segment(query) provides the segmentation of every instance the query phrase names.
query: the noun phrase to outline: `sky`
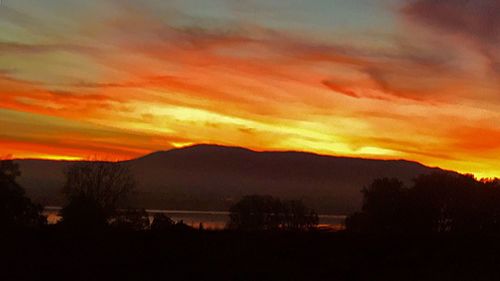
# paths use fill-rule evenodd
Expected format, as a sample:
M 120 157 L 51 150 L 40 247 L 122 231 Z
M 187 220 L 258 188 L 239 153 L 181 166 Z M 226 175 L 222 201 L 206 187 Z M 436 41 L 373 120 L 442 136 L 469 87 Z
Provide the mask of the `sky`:
M 484 177 L 500 176 L 500 16 L 500 2 L 496 0 L 216 0 L 77 0 L 3 0 L 0 6 L 0 156 L 17 158 L 84 159 L 96 157 L 114 160 L 131 159 L 151 152 L 200 143 L 242 146 L 257 150 L 297 150 L 332 155 L 385 159 L 405 159 Z

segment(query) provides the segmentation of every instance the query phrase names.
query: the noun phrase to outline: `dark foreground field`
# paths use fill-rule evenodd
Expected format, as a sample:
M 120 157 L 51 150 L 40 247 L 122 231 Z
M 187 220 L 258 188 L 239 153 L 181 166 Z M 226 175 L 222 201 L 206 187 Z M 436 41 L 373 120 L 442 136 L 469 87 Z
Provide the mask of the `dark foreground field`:
M 149 232 L 117 232 L 113 231 L 97 234 L 69 234 L 53 228 L 32 232 L 22 232 L 1 235 L 1 254 L 2 258 L 0 280 L 215 280 L 396 280 L 400 281 L 415 280 L 500 280 L 500 240 L 496 237 L 437 236 L 431 237 L 380 237 L 354 236 L 343 233 L 274 233 L 246 234 L 230 232 L 217 232 L 184 230 L 159 233 Z

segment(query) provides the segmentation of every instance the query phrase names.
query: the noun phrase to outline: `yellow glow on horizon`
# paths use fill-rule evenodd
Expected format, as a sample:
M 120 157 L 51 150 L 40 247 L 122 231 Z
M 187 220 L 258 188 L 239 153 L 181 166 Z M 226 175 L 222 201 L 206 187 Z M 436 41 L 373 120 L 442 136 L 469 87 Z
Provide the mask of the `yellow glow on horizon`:
M 320 155 L 324 155 L 338 157 L 361 157 L 366 159 L 387 160 L 407 160 L 411 161 L 411 159 L 405 159 L 397 156 L 397 154 L 387 156 L 382 153 L 388 153 L 384 149 L 378 150 L 378 148 L 373 147 L 363 148 L 358 151 L 363 151 L 365 154 L 338 154 L 328 148 L 322 148 L 308 147 L 311 143 L 302 142 L 296 143 L 291 142 L 289 149 L 278 148 L 270 149 L 259 149 L 257 148 L 251 149 L 257 151 L 292 151 L 316 153 Z M 27 153 L 29 154 L 15 155 L 9 156 L 9 159 L 35 159 L 61 161 L 91 161 L 95 160 L 104 161 L 121 161 L 134 159 L 135 157 L 127 158 L 118 160 L 94 157 L 82 157 L 67 155 Z M 488 178 L 499 178 L 500 171 L 497 170 L 477 172 L 472 171 L 464 165 L 457 165 L 453 163 L 444 163 L 440 164 L 432 162 L 426 164 L 426 161 L 413 160 L 429 167 L 438 167 L 447 170 L 456 171 L 465 174 L 473 174 L 477 179 Z M 197 143 L 185 142 L 172 142 L 171 145 L 176 149 L 188 147 L 196 144 Z
M 194 143 L 188 142 L 171 142 L 171 145 L 175 148 L 183 148 L 188 147 L 194 145 Z
M 15 155 L 14 154 L 13 159 L 40 159 L 45 160 L 66 161 L 81 161 L 87 159 L 83 157 L 82 157 L 66 155 L 59 155 L 53 154 L 55 155 L 47 154 L 24 154 L 21 156 Z
M 1 20 L 0 51 L 0 155 L 57 160 L 83 160 L 95 154 L 115 161 L 139 157 L 148 153 L 202 143 L 239 146 L 261 151 L 291 150 L 338 156 L 384 159 L 402 159 L 485 177 L 500 176 L 500 86 L 489 54 L 498 54 L 496 45 L 481 46 L 475 35 L 467 39 L 467 30 L 453 29 L 453 36 L 442 36 L 446 29 L 435 29 L 400 14 L 401 9 L 389 9 L 381 4 L 385 19 L 390 18 L 391 27 L 364 20 L 354 28 L 336 27 L 323 22 L 311 25 L 317 32 L 304 32 L 304 20 L 291 30 L 287 13 L 262 13 L 263 20 L 247 25 L 244 20 L 235 24 L 226 7 L 213 14 L 215 21 L 207 21 L 180 1 L 128 1 L 126 10 L 117 0 L 104 5 L 96 0 L 87 0 L 81 6 L 74 1 L 40 4 L 44 1 L 12 1 Z M 364 36 L 374 27 L 382 27 L 385 36 Z M 312 22 L 318 16 L 309 9 L 317 5 L 295 0 L 303 3 Z M 477 16 L 468 15 L 452 21 L 461 21 Z M 359 16 L 366 18 L 361 8 Z

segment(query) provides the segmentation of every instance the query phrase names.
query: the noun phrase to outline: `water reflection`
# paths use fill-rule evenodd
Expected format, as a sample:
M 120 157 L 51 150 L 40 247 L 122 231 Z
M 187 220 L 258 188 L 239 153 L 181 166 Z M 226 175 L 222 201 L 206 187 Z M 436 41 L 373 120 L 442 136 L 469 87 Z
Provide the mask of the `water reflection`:
M 217 230 L 225 228 L 229 218 L 229 212 L 215 211 L 196 211 L 174 210 L 146 210 L 149 216 L 150 221 L 152 221 L 155 214 L 159 213 L 164 214 L 177 222 L 182 221 L 186 224 L 194 228 L 199 228 L 202 224 L 204 229 L 210 229 Z M 324 230 L 336 231 L 344 228 L 344 221 L 346 216 L 342 215 L 319 215 L 319 227 Z M 49 224 L 56 224 L 61 220 L 61 216 L 59 215 L 60 207 L 46 207 L 43 213 L 47 218 Z

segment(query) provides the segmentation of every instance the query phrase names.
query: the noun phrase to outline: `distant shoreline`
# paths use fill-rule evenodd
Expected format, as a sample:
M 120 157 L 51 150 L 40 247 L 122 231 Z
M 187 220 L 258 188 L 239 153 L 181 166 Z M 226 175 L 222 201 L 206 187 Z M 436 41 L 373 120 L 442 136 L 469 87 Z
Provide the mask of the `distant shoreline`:
M 172 210 L 150 209 L 145 209 L 146 212 L 152 214 L 182 214 L 205 215 L 230 215 L 230 212 L 226 211 L 207 211 L 185 210 Z M 321 215 L 317 215 L 321 218 L 338 219 L 343 219 L 347 218 L 347 215 L 319 214 Z M 63 208 L 59 206 L 45 206 L 43 211 L 59 211 Z

